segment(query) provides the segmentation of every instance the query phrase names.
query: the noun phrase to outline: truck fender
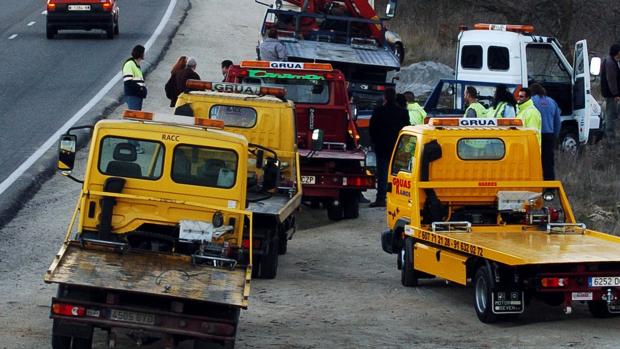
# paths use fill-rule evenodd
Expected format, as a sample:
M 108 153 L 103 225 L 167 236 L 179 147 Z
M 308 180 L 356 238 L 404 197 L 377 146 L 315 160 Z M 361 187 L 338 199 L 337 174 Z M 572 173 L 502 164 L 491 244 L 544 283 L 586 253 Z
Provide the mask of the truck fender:
M 410 224 L 409 220 L 403 218 L 399 218 L 396 222 L 393 229 L 386 231 L 382 232 L 381 237 L 382 247 L 385 252 L 391 254 L 400 253 L 404 236 L 403 235 L 405 225 Z

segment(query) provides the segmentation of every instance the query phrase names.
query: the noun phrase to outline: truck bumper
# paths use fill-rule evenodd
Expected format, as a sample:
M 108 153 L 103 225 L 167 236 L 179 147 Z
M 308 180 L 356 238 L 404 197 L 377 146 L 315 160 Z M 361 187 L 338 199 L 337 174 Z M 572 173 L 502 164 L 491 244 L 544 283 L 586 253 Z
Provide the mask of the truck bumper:
M 86 30 L 95 29 L 107 29 L 114 20 L 114 15 L 110 13 L 91 13 L 79 14 L 57 13 L 47 13 L 47 26 L 54 29 L 82 29 Z

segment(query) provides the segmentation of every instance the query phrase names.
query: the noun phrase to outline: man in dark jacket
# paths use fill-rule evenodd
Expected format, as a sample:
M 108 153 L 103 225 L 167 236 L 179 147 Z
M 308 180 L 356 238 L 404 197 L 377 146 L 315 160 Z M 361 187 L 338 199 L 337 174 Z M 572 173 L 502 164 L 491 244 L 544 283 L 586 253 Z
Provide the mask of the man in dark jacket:
M 186 83 L 188 79 L 200 80 L 200 77 L 195 71 L 197 65 L 196 61 L 193 57 L 189 57 L 185 68 L 177 74 L 176 79 L 176 86 L 177 96 L 181 94 L 182 92 L 186 92 L 190 90 L 186 87 Z
M 371 140 L 376 154 L 377 162 L 376 178 L 377 184 L 377 193 L 375 202 L 370 204 L 370 207 L 385 207 L 386 203 L 386 195 L 389 159 L 401 129 L 405 126 L 409 125 L 409 119 L 407 111 L 396 104 L 396 93 L 394 88 L 389 87 L 384 90 L 384 103 L 373 111 L 370 121 L 369 130 Z
M 618 104 L 620 101 L 620 68 L 617 63 L 620 59 L 620 44 L 615 44 L 610 47 L 609 55 L 603 60 L 601 72 L 601 92 L 606 104 L 604 121 L 605 127 L 605 135 L 611 144 L 615 144 L 615 124 L 618 117 L 619 109 Z

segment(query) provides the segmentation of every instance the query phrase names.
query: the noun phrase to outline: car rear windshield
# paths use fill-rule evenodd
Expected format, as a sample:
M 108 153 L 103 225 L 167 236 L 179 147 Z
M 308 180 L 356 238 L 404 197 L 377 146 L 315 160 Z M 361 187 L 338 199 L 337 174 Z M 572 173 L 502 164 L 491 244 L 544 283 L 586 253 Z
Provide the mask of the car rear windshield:
M 238 154 L 231 150 L 206 147 L 202 147 L 194 145 L 179 145 L 174 149 L 171 175 L 174 182 L 185 184 L 218 188 L 232 188 L 235 184 L 238 160 Z
M 329 83 L 321 76 L 312 73 L 304 74 L 294 74 L 274 72 L 270 72 L 262 70 L 248 70 L 248 77 L 243 80 L 244 83 L 257 84 L 270 87 L 281 87 L 286 89 L 286 98 L 296 103 L 311 104 L 328 104 L 330 95 Z
M 142 179 L 155 180 L 161 177 L 163 165 L 164 153 L 164 148 L 162 144 L 158 142 L 145 140 L 115 137 L 104 137 L 100 142 L 98 168 L 101 173 L 112 176 L 136 178 Z
M 505 155 L 505 143 L 500 139 L 476 138 L 467 138 L 465 139 L 460 139 L 457 143 L 457 152 L 460 159 L 465 160 L 501 160 Z

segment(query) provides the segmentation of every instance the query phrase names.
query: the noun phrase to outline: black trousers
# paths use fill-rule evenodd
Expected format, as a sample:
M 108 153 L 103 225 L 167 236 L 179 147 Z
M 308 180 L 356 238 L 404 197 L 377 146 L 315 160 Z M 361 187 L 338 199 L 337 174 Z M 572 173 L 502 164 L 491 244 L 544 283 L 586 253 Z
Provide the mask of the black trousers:
M 555 136 L 553 133 L 542 133 L 541 136 L 541 159 L 542 163 L 543 175 L 544 180 L 555 180 L 554 163 Z

